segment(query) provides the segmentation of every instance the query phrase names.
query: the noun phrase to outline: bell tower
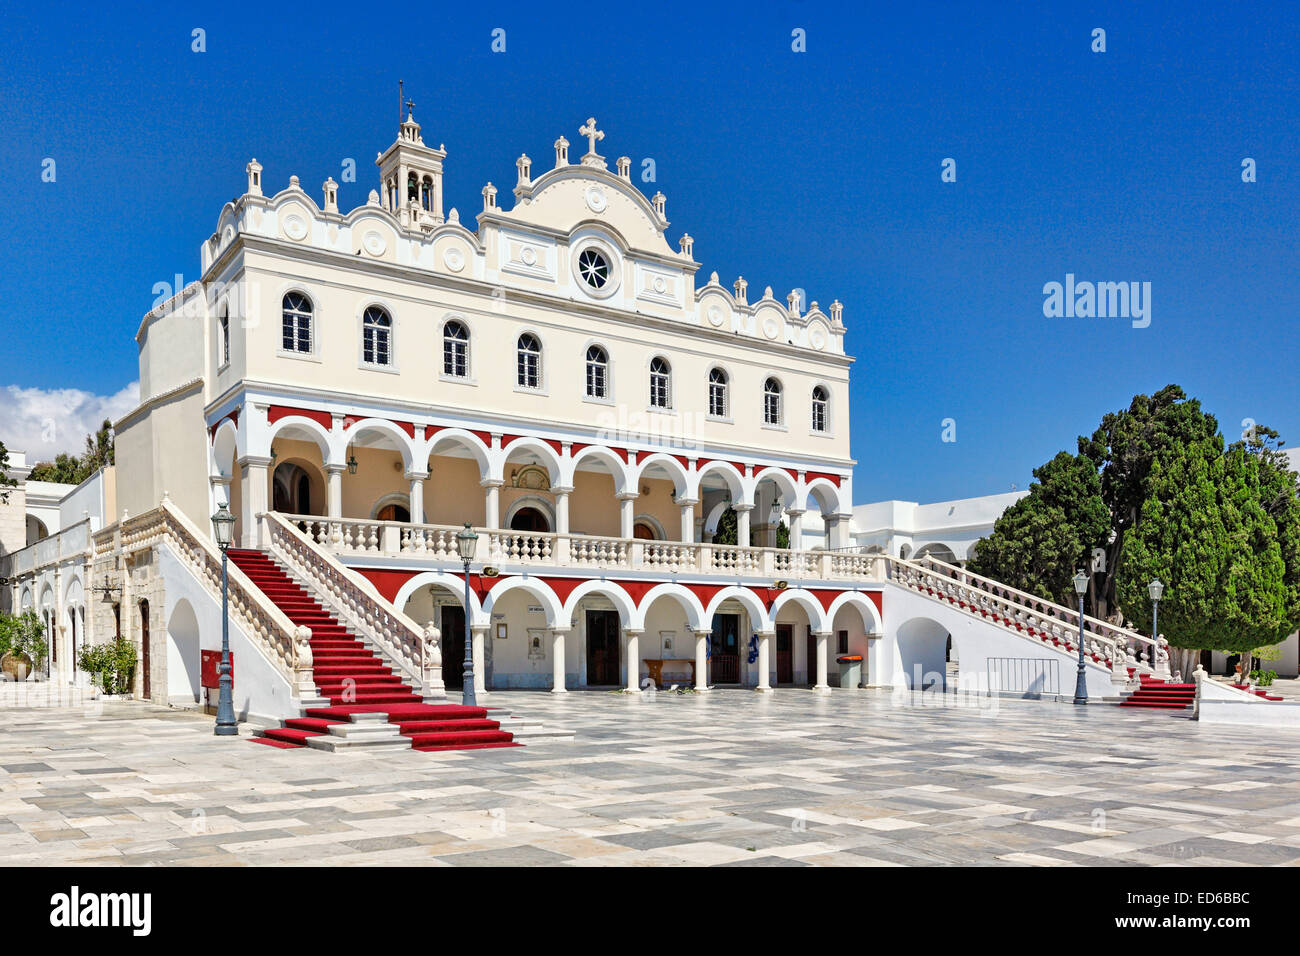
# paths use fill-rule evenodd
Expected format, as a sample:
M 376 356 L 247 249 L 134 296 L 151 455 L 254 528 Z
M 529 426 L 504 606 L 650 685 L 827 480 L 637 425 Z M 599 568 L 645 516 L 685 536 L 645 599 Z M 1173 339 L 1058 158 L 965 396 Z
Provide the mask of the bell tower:
M 447 154 L 443 148 L 433 149 L 425 144 L 420 133 L 421 127 L 413 118 L 414 102 L 406 100 L 407 118 L 400 126 L 397 140 L 377 157 L 376 163 L 380 171 L 380 196 L 382 206 L 397 216 L 403 225 L 440 224 L 444 221 L 443 207 L 442 162 Z

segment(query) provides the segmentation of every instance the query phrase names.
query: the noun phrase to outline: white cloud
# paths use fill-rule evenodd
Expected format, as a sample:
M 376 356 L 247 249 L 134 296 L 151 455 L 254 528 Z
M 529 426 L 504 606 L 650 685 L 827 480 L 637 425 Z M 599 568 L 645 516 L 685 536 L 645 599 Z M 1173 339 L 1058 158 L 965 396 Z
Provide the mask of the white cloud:
M 94 433 L 105 419 L 115 421 L 134 408 L 139 402 L 139 382 L 133 382 L 112 395 L 99 395 L 75 388 L 55 389 L 27 388 L 11 385 L 0 388 L 0 440 L 10 452 L 26 452 L 28 464 L 52 460 L 60 452 L 79 454 L 84 450 L 85 436 Z

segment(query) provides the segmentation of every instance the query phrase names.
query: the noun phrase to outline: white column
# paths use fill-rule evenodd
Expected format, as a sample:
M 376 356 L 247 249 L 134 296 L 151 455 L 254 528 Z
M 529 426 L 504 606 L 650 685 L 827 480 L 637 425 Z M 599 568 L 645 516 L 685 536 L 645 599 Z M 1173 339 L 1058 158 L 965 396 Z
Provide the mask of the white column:
M 828 533 L 828 544 L 831 549 L 838 549 L 847 547 L 849 543 L 847 539 L 851 515 L 847 514 L 827 515 Z
M 754 506 L 750 504 L 737 503 L 732 505 L 737 517 L 737 544 L 742 547 L 750 547 L 750 513 Z
M 708 682 L 708 643 L 711 637 L 711 629 L 695 629 L 696 644 L 695 651 L 695 688 L 697 692 L 705 692 L 709 691 Z
M 555 531 L 559 534 L 568 534 L 570 529 L 569 506 L 569 498 L 572 488 L 560 486 L 556 486 L 551 489 L 555 496 L 556 512 L 556 524 Z
M 336 519 L 342 517 L 342 476 L 346 465 L 326 465 L 327 477 L 327 517 Z
M 570 628 L 552 628 L 552 643 L 553 685 L 550 692 L 556 694 L 565 693 L 565 640 Z
M 499 490 L 503 482 L 499 479 L 484 479 L 480 484 L 485 490 L 485 513 L 484 526 L 489 529 L 498 529 L 500 525 L 499 504 Z
M 793 551 L 802 550 L 802 518 L 805 512 L 803 509 L 790 509 L 785 512 L 788 518 L 789 540 L 789 549 Z
M 816 676 L 814 690 L 820 693 L 826 693 L 830 691 L 827 672 L 828 664 L 828 641 L 832 632 L 815 632 L 816 644 Z
M 241 506 L 239 518 L 241 522 L 243 536 L 242 547 L 255 549 L 259 547 L 259 538 L 258 515 L 264 513 L 267 509 L 268 475 L 269 458 L 247 456 L 238 462 L 241 472 Z
M 680 508 L 680 540 L 689 543 L 695 541 L 695 530 L 694 507 L 697 502 L 696 499 L 678 499 L 677 503 Z
M 626 690 L 630 693 L 637 692 L 639 688 L 641 655 L 640 657 L 639 638 L 643 632 L 639 629 L 625 628 L 624 633 L 626 640 Z
M 423 498 L 424 480 L 428 477 L 427 473 L 408 471 L 405 476 L 409 482 L 409 503 L 410 521 L 414 524 L 423 524 L 425 519 Z
M 770 645 L 774 632 L 765 631 L 758 633 L 759 641 L 758 670 L 759 668 L 757 691 L 764 693 L 773 693 L 770 683 L 769 654 Z
M 634 536 L 634 504 L 639 495 L 635 492 L 624 492 L 617 496 L 620 503 L 620 537 L 628 540 Z
M 474 684 L 476 695 L 480 696 L 486 694 L 485 647 L 485 636 L 489 628 L 481 626 L 471 626 L 472 657 L 474 668 Z

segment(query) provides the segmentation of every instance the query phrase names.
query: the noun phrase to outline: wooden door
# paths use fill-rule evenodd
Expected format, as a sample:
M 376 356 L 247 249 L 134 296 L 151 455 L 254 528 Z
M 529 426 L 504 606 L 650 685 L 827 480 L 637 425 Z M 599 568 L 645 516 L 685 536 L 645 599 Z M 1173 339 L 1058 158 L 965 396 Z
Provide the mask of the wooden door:
M 620 650 L 619 617 L 617 612 L 605 610 L 588 610 L 586 616 L 587 686 L 614 686 L 620 684 Z
M 410 521 L 410 515 L 409 511 L 406 507 L 395 504 L 391 504 L 380 509 L 376 516 L 378 521 L 384 521 L 401 522 L 405 523 Z
M 713 616 L 710 643 L 708 684 L 735 684 L 740 682 L 740 659 L 739 616 L 734 614 L 715 614 Z
M 149 604 L 148 600 L 141 600 L 140 607 L 142 652 L 141 656 L 143 695 L 144 699 L 151 699 L 150 658 L 150 627 Z
M 442 675 L 446 688 L 451 689 L 464 690 L 465 621 L 463 609 L 458 605 L 446 605 L 441 608 L 439 625 L 441 633 Z
M 777 624 L 776 629 L 776 684 L 781 685 L 793 684 L 793 626 L 788 624 Z

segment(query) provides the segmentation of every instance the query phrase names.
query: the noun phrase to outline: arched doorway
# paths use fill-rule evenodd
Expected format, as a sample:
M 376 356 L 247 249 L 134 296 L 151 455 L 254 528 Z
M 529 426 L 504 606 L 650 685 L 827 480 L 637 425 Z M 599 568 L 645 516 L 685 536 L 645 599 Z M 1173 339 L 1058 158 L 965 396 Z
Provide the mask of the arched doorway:
M 410 522 L 410 513 L 408 508 L 399 504 L 391 503 L 380 508 L 376 515 L 377 520 L 383 521 L 404 522 Z
M 167 651 L 167 699 L 181 698 L 198 702 L 200 695 L 200 636 L 196 613 L 188 600 L 180 600 L 172 612 L 167 623 L 168 646 Z
M 512 516 L 510 522 L 510 530 L 534 533 L 546 533 L 551 530 L 548 518 L 540 509 L 529 506 L 518 508 Z
M 655 531 L 646 521 L 638 521 L 634 524 L 633 533 L 634 538 L 644 540 L 658 540 Z
M 273 480 L 273 510 L 280 513 L 309 515 L 314 513 L 312 507 L 311 480 L 307 472 L 297 464 L 283 463 L 275 469 Z

